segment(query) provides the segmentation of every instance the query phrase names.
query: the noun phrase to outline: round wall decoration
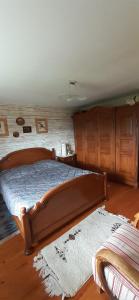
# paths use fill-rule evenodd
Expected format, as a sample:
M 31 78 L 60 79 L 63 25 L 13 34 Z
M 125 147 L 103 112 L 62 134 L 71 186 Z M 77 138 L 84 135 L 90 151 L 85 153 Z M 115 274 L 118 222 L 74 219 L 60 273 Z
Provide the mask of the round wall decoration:
M 21 126 L 25 124 L 25 122 L 24 118 L 20 117 L 19 116 L 16 120 L 16 123 Z
M 15 132 L 17 131 L 13 132 L 13 137 L 18 138 L 19 136 L 19 132 Z

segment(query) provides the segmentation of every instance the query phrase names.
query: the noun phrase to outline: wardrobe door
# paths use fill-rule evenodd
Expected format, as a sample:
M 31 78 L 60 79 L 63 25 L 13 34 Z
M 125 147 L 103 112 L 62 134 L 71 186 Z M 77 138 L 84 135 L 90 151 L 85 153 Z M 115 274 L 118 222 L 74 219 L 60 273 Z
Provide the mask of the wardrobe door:
M 86 113 L 85 124 L 85 158 L 86 168 L 94 170 L 93 169 L 93 167 L 98 167 L 98 128 L 97 115 L 96 110 L 92 111 Z
M 84 113 L 78 113 L 80 114 L 75 114 L 73 118 L 74 123 L 74 127 L 75 143 L 75 150 L 77 157 L 77 163 L 80 168 L 85 167 L 85 137 L 84 139 L 85 132 L 84 115 Z
M 138 148 L 137 127 L 137 122 L 136 111 L 135 106 L 131 107 L 132 106 L 128 106 L 124 107 L 118 108 L 116 110 L 116 173 L 118 177 L 122 182 L 136 186 L 137 186 L 138 161 Z
M 104 170 L 108 172 L 110 174 L 114 174 L 115 170 L 115 109 L 113 108 L 100 108 L 98 111 L 98 155 L 99 167 Z

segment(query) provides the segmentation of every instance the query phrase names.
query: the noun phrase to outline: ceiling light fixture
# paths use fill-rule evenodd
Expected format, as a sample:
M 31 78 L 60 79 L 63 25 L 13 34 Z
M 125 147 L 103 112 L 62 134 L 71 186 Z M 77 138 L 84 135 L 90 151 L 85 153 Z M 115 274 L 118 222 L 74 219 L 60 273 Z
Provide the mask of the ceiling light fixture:
M 131 106 L 135 105 L 137 101 L 136 100 L 136 96 L 133 97 L 128 99 L 127 99 L 126 103 Z
M 69 83 L 69 95 L 67 99 L 65 99 L 69 102 L 72 101 L 76 101 L 76 100 L 80 101 L 84 101 L 88 99 L 87 98 L 86 96 L 81 96 L 78 92 L 79 85 L 77 81 L 75 80 L 70 80 Z

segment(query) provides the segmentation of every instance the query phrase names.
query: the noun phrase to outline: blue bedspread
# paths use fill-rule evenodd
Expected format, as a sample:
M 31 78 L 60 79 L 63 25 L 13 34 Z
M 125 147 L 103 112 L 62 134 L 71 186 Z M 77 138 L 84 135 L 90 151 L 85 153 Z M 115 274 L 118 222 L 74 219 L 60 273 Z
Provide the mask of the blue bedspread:
M 0 190 L 3 196 L 7 206 L 10 212 L 14 215 L 20 217 L 20 207 L 26 207 L 27 210 L 31 208 L 47 191 L 53 188 L 67 180 L 69 180 L 82 175 L 92 173 L 92 172 L 69 166 L 65 164 L 56 161 L 50 160 L 45 160 L 32 164 L 14 168 L 6 171 L 2 171 L 0 174 Z

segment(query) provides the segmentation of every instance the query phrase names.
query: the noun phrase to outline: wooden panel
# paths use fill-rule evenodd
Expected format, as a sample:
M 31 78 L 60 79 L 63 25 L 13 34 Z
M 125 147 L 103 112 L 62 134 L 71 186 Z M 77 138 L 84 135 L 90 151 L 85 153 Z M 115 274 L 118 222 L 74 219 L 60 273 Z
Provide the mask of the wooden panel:
M 89 111 L 82 113 L 76 115 L 75 130 L 75 138 L 76 146 L 77 160 L 83 163 L 83 167 L 84 166 L 89 169 L 93 169 L 94 167 L 97 169 L 102 169 L 107 171 L 112 174 L 115 170 L 115 108 L 104 108 L 98 107 L 100 108 L 94 108 Z
M 115 109 L 113 108 L 100 108 L 98 111 L 98 164 L 100 168 L 109 172 L 110 173 L 114 173 L 115 171 Z
M 137 123 L 138 127 L 137 125 L 138 131 L 137 129 L 138 133 L 137 131 L 138 143 L 138 151 L 137 149 L 138 153 L 137 155 L 138 159 L 139 162 L 139 103 L 136 103 L 135 107 L 136 111 L 137 119 Z M 138 183 L 139 181 L 139 164 L 138 166 Z
M 137 172 L 138 164 L 138 149 L 137 128 L 137 122 L 136 111 L 135 106 L 132 107 L 126 106 L 125 107 L 117 108 L 116 113 L 116 172 L 120 180 L 126 183 L 131 184 L 136 186 L 137 184 L 137 176 L 138 170 Z
M 86 168 L 88 168 L 90 169 L 95 166 L 96 167 L 98 167 L 98 130 L 97 113 L 95 109 L 88 112 L 87 111 L 87 115 L 85 119 L 85 158 Z
M 32 228 L 32 238 L 33 242 L 37 242 L 48 235 L 48 234 L 61 226 L 65 224 L 74 217 L 79 215 L 82 212 L 104 200 L 107 196 L 107 189 L 106 174 L 95 174 L 91 173 L 93 174 L 89 174 L 75 178 L 60 185 L 46 193 L 39 203 L 30 210 L 30 221 Z
M 77 155 L 77 162 L 79 167 L 85 167 L 85 128 L 84 113 L 79 113 L 81 114 L 75 114 L 74 119 L 73 117 L 74 122 L 74 126 L 75 144 L 75 151 Z

